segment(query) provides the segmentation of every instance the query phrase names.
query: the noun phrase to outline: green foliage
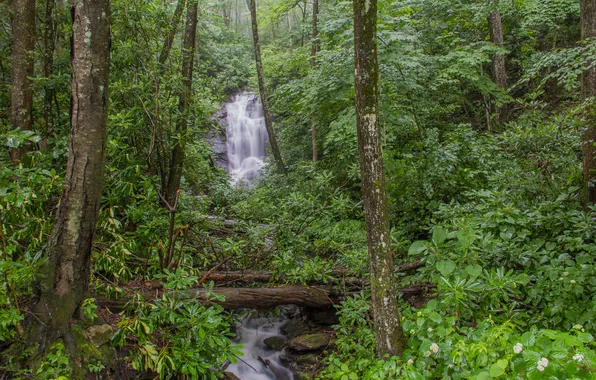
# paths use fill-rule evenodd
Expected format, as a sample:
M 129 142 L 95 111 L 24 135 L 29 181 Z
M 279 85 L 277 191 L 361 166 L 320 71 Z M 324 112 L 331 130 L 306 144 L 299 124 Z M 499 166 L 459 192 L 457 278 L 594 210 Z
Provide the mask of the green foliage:
M 167 290 L 161 298 L 151 303 L 144 302 L 141 297 L 131 305 L 128 316 L 119 323 L 119 330 L 114 339 L 117 346 L 126 346 L 131 352 L 129 359 L 133 368 L 140 371 L 151 371 L 163 378 L 184 376 L 190 379 L 217 379 L 226 361 L 235 361 L 240 352 L 239 348 L 230 342 L 229 321 L 222 308 L 216 304 L 206 305 L 191 296 L 189 286 L 197 282 L 197 278 L 183 271 L 165 273 L 163 277 L 168 279 L 163 284 Z M 211 293 L 211 287 L 205 287 L 205 293 L 203 297 L 207 300 L 216 300 L 217 296 Z
M 37 378 L 45 380 L 64 380 L 68 379 L 72 372 L 69 355 L 66 351 L 63 343 L 60 342 L 53 345 L 48 352 L 46 356 L 42 361 L 39 368 L 36 373 Z

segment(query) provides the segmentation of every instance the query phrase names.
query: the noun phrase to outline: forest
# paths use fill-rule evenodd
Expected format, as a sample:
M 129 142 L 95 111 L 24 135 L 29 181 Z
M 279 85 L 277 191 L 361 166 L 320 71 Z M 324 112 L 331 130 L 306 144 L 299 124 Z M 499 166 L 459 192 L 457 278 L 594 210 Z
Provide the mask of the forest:
M 0 2 L 0 379 L 224 379 L 228 380 L 401 379 L 596 379 L 596 0 L 9 0 Z

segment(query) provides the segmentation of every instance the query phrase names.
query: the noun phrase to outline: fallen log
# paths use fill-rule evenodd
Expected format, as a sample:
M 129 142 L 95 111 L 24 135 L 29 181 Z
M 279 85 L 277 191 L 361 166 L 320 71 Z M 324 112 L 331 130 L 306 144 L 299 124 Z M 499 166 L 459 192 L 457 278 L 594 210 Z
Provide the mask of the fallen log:
M 200 275 L 207 281 L 212 281 L 216 283 L 227 283 L 231 282 L 238 283 L 269 282 L 273 280 L 280 280 L 283 282 L 283 276 L 276 279 L 274 274 L 272 272 L 264 271 L 223 271 L 215 272 L 204 272 Z M 416 262 L 400 264 L 396 268 L 396 273 L 404 273 L 411 272 L 425 265 L 418 261 Z M 353 277 L 343 278 L 346 276 L 347 272 L 343 270 L 336 270 L 331 273 L 331 277 L 340 278 L 347 283 L 352 284 L 362 283 L 363 279 Z
M 346 293 L 334 292 L 328 287 L 297 285 L 266 288 L 214 288 L 210 293 L 225 296 L 225 301 L 212 301 L 227 309 L 254 308 L 252 309 L 269 309 L 283 305 L 294 305 L 321 308 L 333 306 L 345 298 Z M 400 289 L 404 299 L 423 294 L 437 286 L 433 284 L 417 284 L 409 287 Z M 112 300 L 100 297 L 96 297 L 98 303 L 115 311 L 122 311 L 130 299 Z M 188 297 L 197 299 L 203 302 L 212 302 L 207 299 L 205 289 L 196 289 L 191 291 Z M 147 302 L 155 298 L 160 294 L 156 292 L 143 295 Z M 348 294 L 355 294 L 359 292 L 352 292 Z

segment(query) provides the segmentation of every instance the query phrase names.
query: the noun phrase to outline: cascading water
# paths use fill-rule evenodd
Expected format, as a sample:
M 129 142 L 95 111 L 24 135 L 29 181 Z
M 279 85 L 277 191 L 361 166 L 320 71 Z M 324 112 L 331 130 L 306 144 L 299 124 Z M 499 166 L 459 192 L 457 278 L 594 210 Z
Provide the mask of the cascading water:
M 233 103 L 226 103 L 227 123 L 226 133 L 227 141 L 228 172 L 231 174 L 232 184 L 243 184 L 250 185 L 255 183 L 260 177 L 260 170 L 264 165 L 268 135 L 266 130 L 262 107 L 257 95 L 253 93 L 241 93 L 234 96 Z
M 232 372 L 242 380 L 292 380 L 294 377 L 291 371 L 280 363 L 280 358 L 281 352 L 269 349 L 263 342 L 267 338 L 281 335 L 280 328 L 283 324 L 284 320 L 277 318 L 249 318 L 244 320 L 237 330 L 238 342 L 244 346 L 242 350 L 244 354 L 236 364 L 231 364 L 226 370 Z

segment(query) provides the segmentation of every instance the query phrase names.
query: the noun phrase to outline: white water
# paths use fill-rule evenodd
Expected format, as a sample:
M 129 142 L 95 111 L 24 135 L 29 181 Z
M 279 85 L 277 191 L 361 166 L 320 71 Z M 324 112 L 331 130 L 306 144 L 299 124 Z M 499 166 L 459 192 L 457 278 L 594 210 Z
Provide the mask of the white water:
M 253 93 L 241 93 L 234 96 L 233 103 L 226 103 L 227 121 L 226 135 L 227 139 L 228 170 L 232 179 L 232 184 L 240 184 L 251 185 L 258 181 L 260 174 L 259 170 L 264 166 L 264 161 L 268 136 L 266 130 L 262 107 L 257 95 Z
M 232 372 L 242 380 L 294 380 L 292 372 L 281 364 L 279 360 L 281 352 L 268 349 L 263 343 L 264 339 L 275 336 L 281 336 L 280 327 L 285 321 L 277 318 L 247 318 L 237 329 L 237 334 L 240 344 L 245 345 L 242 350 L 244 354 L 241 358 L 245 363 L 239 360 L 237 364 L 231 364 L 226 370 Z M 266 366 L 263 361 L 270 363 Z M 260 357 L 264 361 L 259 360 Z

